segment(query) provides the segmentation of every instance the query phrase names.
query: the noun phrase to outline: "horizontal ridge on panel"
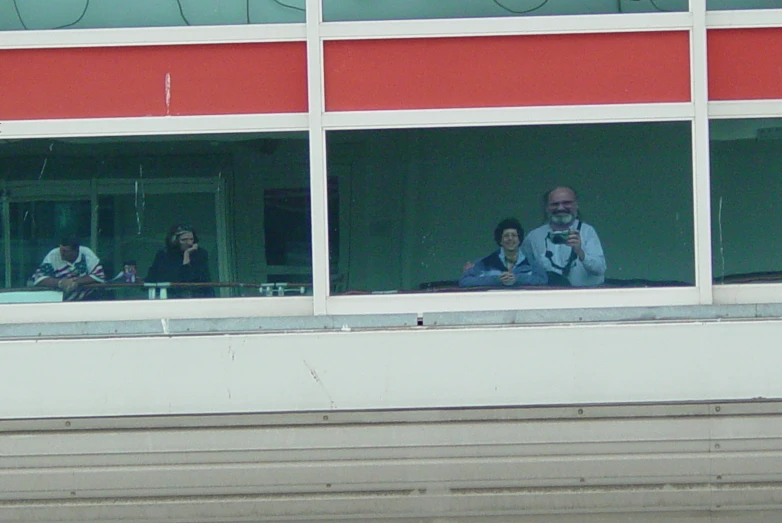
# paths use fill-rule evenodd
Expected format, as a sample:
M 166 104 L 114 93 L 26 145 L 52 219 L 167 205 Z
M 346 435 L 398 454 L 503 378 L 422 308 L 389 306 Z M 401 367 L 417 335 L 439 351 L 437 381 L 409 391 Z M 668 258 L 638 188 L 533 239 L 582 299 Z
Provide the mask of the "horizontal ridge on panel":
M 782 46 L 782 28 L 761 28 L 759 29 L 713 29 L 708 31 L 709 99 L 714 100 L 745 100 L 782 99 L 782 55 L 779 51 Z
M 52 49 L 21 49 L 0 51 L 0 71 L 8 72 L 0 77 L 0 118 L 4 120 L 238 114 L 307 112 L 306 44 L 302 42 L 272 43 Z
M 657 102 L 689 102 L 690 97 L 689 34 L 682 31 L 660 32 L 436 38 L 346 41 L 325 41 L 325 76 L 326 110 L 331 111 L 421 109 L 484 107 L 609 104 Z

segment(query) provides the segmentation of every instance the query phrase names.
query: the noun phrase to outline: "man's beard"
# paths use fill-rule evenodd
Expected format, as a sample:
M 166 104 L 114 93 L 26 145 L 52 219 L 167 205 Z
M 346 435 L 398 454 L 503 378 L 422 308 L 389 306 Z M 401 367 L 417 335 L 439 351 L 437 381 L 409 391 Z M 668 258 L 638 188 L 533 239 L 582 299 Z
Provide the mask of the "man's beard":
M 575 215 L 571 213 L 560 213 L 556 214 L 550 214 L 550 222 L 552 225 L 563 226 L 567 226 L 575 220 Z

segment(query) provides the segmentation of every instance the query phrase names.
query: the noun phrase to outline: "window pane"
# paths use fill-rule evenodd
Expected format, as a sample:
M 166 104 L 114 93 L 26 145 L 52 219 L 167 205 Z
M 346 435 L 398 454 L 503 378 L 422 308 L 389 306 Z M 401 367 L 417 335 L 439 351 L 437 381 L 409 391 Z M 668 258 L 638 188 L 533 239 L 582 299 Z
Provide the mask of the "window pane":
M 553 187 L 567 185 L 578 190 L 577 209 L 570 209 L 586 223 L 580 234 L 590 255 L 604 254 L 608 270 L 591 278 L 572 279 L 577 272 L 586 270 L 584 260 L 574 261 L 567 280 L 576 285 L 597 285 L 604 276 L 606 286 L 693 285 L 694 279 L 691 127 L 688 122 L 476 128 L 343 131 L 328 133 L 329 172 L 339 188 L 339 246 L 332 245 L 332 266 L 337 293 L 458 290 L 466 262 L 475 264 L 499 250 L 493 233 L 504 217 L 518 219 L 541 266 L 562 275 L 552 264 L 564 266 L 575 249 L 548 236 L 549 215 L 545 213 L 542 196 Z M 489 287 L 508 288 L 496 281 L 484 281 Z M 577 229 L 577 219 L 564 228 Z
M 707 0 L 707 10 L 740 10 L 763 9 L 778 9 L 782 8 L 782 0 Z
M 98 299 L 102 300 L 228 296 L 287 295 L 307 293 L 311 290 L 311 251 L 308 150 L 306 133 L 279 133 L 165 137 L 106 138 L 0 141 L 1 171 L 4 181 L 5 209 L 2 230 L 11 234 L 2 235 L 4 274 L 2 302 L 30 301 L 50 294 L 53 301 L 73 299 Z M 64 279 L 88 276 L 75 290 L 62 287 Z M 154 283 L 152 291 L 140 282 Z M 91 283 L 103 279 L 107 284 Z
M 688 0 L 682 0 L 468 0 L 446 1 L 396 0 L 323 0 L 324 21 L 390 20 L 434 19 L 451 18 L 474 18 L 595 14 L 670 12 L 688 11 Z
M 710 125 L 711 156 L 712 228 L 713 273 L 716 283 L 735 283 L 777 281 L 781 279 L 777 248 L 779 244 L 774 231 L 782 215 L 775 199 L 782 189 L 782 119 L 742 119 L 738 120 L 713 120 Z
M 305 21 L 304 8 L 305 0 L 130 0 L 8 0 L 0 3 L 0 30 L 24 30 L 135 27 L 233 25 L 276 23 L 301 23 Z

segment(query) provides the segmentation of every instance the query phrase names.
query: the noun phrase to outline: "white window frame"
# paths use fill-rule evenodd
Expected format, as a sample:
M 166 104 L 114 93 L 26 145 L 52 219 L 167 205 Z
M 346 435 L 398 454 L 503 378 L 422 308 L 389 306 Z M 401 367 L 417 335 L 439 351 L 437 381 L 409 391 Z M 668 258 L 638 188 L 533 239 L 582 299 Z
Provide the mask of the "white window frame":
M 86 318 L 96 321 L 134 320 L 159 318 L 180 319 L 205 317 L 214 318 L 265 316 L 305 316 L 313 314 L 313 300 L 311 296 L 291 296 L 277 299 L 261 298 L 233 298 L 162 301 L 146 301 L 90 302 L 62 304 L 58 303 L 24 304 L 3 305 L 3 323 L 27 323 L 45 321 L 59 322 L 82 321 Z M 122 136 L 156 136 L 307 131 L 307 114 L 266 114 L 259 115 L 121 118 L 8 121 L 0 123 L 0 136 L 4 139 L 113 137 Z
M 312 162 L 313 170 L 325 164 L 325 131 L 386 128 L 478 126 L 675 121 L 690 121 L 692 125 L 693 155 L 693 198 L 696 286 L 683 288 L 530 290 L 522 292 L 443 293 L 348 296 L 327 296 L 323 305 L 327 314 L 372 314 L 414 312 L 419 314 L 442 311 L 545 309 L 671 305 L 690 305 L 711 303 L 710 242 L 698 236 L 704 225 L 709 226 L 708 170 L 708 149 L 704 155 L 695 151 L 708 146 L 708 120 L 706 112 L 705 30 L 701 30 L 705 41 L 701 47 L 691 43 L 691 76 L 693 80 L 692 100 L 688 103 L 660 104 L 637 104 L 436 110 L 325 112 L 321 66 L 321 84 L 316 87 L 321 98 L 310 104 L 311 112 L 316 106 L 324 127 L 316 138 L 321 140 L 323 159 Z M 382 38 L 427 38 L 521 34 L 575 34 L 616 32 L 683 31 L 697 36 L 696 13 L 700 12 L 701 27 L 705 27 L 705 0 L 691 0 L 690 12 L 663 14 L 580 15 L 573 16 L 448 20 L 369 22 L 319 22 L 319 59 L 323 59 L 323 42 L 334 40 Z M 327 263 L 315 257 L 315 277 L 326 279 L 315 288 L 329 289 Z M 312 235 L 325 248 L 329 239 Z M 309 0 L 308 10 L 318 7 L 319 0 Z M 325 171 L 313 175 L 325 180 Z
M 144 303 L 36 305 L 35 311 L 23 305 L 4 305 L 4 322 L 51 320 L 173 318 L 345 314 L 523 309 L 614 307 L 752 302 L 779 301 L 777 285 L 712 286 L 708 118 L 744 118 L 759 115 L 781 117 L 780 101 L 720 103 L 708 103 L 706 31 L 717 27 L 782 27 L 782 10 L 722 11 L 706 13 L 706 0 L 690 0 L 690 12 L 666 13 L 376 22 L 322 22 L 321 0 L 306 0 L 306 24 L 257 24 L 246 26 L 102 29 L 55 31 L 19 31 L 0 33 L 0 49 L 281 42 L 307 42 L 308 113 L 284 114 L 12 121 L 0 122 L 0 137 L 5 139 L 298 131 L 309 132 L 313 235 L 313 296 L 275 300 L 253 299 L 191 300 L 168 303 Z M 691 121 L 693 132 L 693 202 L 696 286 L 683 288 L 542 290 L 519 293 L 473 293 L 410 295 L 330 296 L 327 213 L 326 131 L 338 130 L 417 127 L 434 127 L 675 121 Z M 550 34 L 571 34 L 651 31 L 686 31 L 690 34 L 692 94 L 690 103 L 626 104 L 603 106 L 576 106 L 396 111 L 325 112 L 323 48 L 327 40 Z

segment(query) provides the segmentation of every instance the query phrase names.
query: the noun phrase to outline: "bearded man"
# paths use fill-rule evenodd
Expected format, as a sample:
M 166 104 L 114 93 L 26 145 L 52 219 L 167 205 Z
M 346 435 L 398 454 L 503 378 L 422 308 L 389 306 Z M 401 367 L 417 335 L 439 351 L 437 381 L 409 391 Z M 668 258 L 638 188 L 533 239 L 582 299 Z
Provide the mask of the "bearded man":
M 606 264 L 605 257 L 599 238 L 594 228 L 579 219 L 577 194 L 575 190 L 567 186 L 559 186 L 547 192 L 543 199 L 547 223 L 530 232 L 520 248 L 527 259 L 540 265 L 547 271 L 549 286 L 568 287 L 598 286 L 605 281 Z

